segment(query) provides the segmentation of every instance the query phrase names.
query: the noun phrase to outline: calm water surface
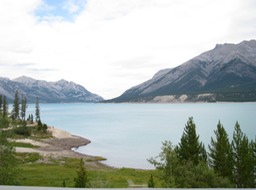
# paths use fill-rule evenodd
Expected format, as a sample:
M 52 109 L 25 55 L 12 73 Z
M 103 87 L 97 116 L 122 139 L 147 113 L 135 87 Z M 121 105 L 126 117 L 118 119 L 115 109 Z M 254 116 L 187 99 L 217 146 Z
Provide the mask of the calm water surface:
M 186 123 L 189 117 L 193 116 L 195 122 L 197 127 L 197 132 L 200 136 L 200 139 L 207 147 L 210 142 L 211 136 L 214 137 L 214 131 L 219 120 L 223 124 L 229 135 L 231 140 L 235 123 L 238 120 L 242 130 L 250 139 L 254 139 L 256 135 L 256 103 L 207 103 L 161 104 L 83 104 L 78 104 L 40 104 L 41 114 L 41 118 L 43 122 L 77 135 L 90 139 L 92 143 L 86 146 L 78 148 L 78 151 L 87 154 L 101 156 L 107 158 L 106 164 L 116 167 L 126 167 L 150 169 L 154 167 L 147 162 L 148 158 L 158 155 L 163 141 L 169 140 L 176 144 L 178 143 L 182 134 Z M 30 105 L 28 110 L 34 112 L 34 105 Z

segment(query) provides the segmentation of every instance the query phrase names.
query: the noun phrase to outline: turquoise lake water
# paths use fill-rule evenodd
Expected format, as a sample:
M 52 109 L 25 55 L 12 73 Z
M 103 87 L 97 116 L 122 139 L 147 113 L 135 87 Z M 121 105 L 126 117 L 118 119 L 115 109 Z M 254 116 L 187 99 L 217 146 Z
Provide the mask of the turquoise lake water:
M 175 146 L 179 142 L 188 118 L 192 115 L 197 127 L 197 132 L 200 136 L 200 141 L 201 139 L 207 148 L 211 137 L 215 138 L 214 134 L 218 121 L 221 121 L 229 135 L 231 141 L 233 132 L 236 121 L 238 121 L 242 130 L 250 139 L 254 139 L 256 135 L 256 103 L 193 103 L 171 104 L 87 104 L 80 103 L 76 104 L 40 104 L 41 116 L 42 121 L 50 126 L 62 129 L 76 135 L 84 137 L 92 141 L 89 145 L 78 148 L 79 152 L 91 155 L 100 156 L 107 158 L 106 164 L 116 167 L 127 167 L 149 169 L 154 167 L 147 162 L 147 159 L 158 155 L 160 151 L 163 140 L 170 140 Z M 29 112 L 34 113 L 34 105 L 29 105 Z

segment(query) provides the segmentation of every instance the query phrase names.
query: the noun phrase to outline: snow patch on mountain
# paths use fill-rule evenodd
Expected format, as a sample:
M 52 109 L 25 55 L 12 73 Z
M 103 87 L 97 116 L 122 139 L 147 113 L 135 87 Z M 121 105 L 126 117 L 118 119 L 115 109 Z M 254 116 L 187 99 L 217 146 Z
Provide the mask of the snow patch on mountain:
M 98 95 L 92 93 L 87 90 L 82 86 L 73 82 L 70 82 L 62 79 L 56 82 L 49 82 L 42 80 L 37 80 L 26 76 L 22 76 L 12 80 L 5 78 L 0 78 L 0 94 L 5 95 L 10 99 L 13 99 L 16 90 L 18 90 L 20 94 L 26 95 L 27 99 L 32 102 L 34 101 L 36 97 L 39 97 L 40 101 L 49 103 L 60 102 L 97 102 L 105 100 Z

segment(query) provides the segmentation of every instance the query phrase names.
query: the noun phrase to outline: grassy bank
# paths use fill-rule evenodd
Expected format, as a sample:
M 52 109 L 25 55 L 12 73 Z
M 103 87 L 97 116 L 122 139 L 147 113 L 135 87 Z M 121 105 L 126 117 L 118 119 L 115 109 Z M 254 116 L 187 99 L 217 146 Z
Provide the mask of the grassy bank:
M 35 153 L 19 153 L 18 157 L 21 163 L 20 166 L 21 174 L 19 182 L 20 182 L 20 185 L 27 186 L 41 186 L 62 187 L 64 184 L 68 187 L 74 187 L 74 177 L 76 177 L 76 173 L 79 163 L 79 159 L 68 158 L 54 159 L 49 158 L 48 162 L 40 163 L 40 156 Z M 151 174 L 156 175 L 157 171 L 153 170 L 144 170 L 124 168 L 119 169 L 106 167 L 102 167 L 101 169 L 87 168 L 89 179 L 90 179 L 91 187 L 100 188 L 124 188 L 129 187 L 129 183 L 133 183 L 135 185 L 147 185 L 149 179 Z
M 88 172 L 88 176 L 90 183 L 90 187 L 95 188 L 116 188 L 139 187 L 147 187 L 148 181 L 151 175 L 152 174 L 157 176 L 157 171 L 153 170 L 145 170 L 126 168 L 113 168 L 105 165 L 98 161 L 104 160 L 104 158 L 93 156 L 79 154 L 70 150 L 70 148 L 84 145 L 89 142 L 86 139 L 74 136 L 64 131 L 51 127 L 44 131 L 39 130 L 38 125 L 34 123 L 31 125 L 13 125 L 16 127 L 7 127 L 2 132 L 8 137 L 11 146 L 15 147 L 16 151 L 16 157 L 18 160 L 18 168 L 15 172 L 18 176 L 18 185 L 25 186 L 64 187 L 62 186 L 70 187 L 74 187 L 75 183 L 74 178 L 76 178 L 79 167 L 80 159 L 84 160 L 85 167 Z

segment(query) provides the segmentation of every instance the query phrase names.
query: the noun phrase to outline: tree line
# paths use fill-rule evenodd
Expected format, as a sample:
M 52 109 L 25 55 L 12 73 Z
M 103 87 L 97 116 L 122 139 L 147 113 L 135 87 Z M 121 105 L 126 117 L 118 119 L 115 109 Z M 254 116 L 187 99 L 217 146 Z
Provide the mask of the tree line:
M 251 188 L 256 187 L 256 138 L 253 140 L 249 140 L 247 136 L 242 131 L 238 122 L 236 122 L 233 133 L 233 137 L 231 142 L 224 127 L 219 120 L 217 125 L 217 129 L 214 131 L 215 137 L 211 137 L 211 141 L 208 147 L 208 152 L 207 152 L 203 143 L 199 140 L 199 136 L 196 132 L 196 126 L 191 116 L 188 120 L 179 143 L 175 146 L 169 141 L 163 142 L 162 148 L 160 153 L 157 157 L 149 159 L 149 162 L 155 166 L 160 172 L 160 176 L 153 176 L 162 182 L 159 186 L 164 187 L 191 188 L 205 188 L 209 187 L 213 188 L 224 187 Z M 149 180 L 149 187 L 154 187 L 155 185 L 152 175 Z
M 20 95 L 18 89 L 15 94 L 13 105 L 13 108 L 11 112 L 11 116 L 13 120 L 21 120 L 25 121 L 26 119 L 26 111 L 28 106 L 27 104 L 27 100 L 25 95 Z M 40 112 L 39 99 L 40 98 L 36 97 L 35 106 L 35 120 L 37 123 L 40 119 Z M 30 114 L 28 119 L 32 117 L 33 118 Z M 1 105 L 1 100 L 0 103 Z

